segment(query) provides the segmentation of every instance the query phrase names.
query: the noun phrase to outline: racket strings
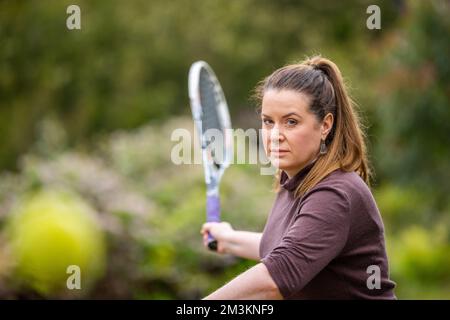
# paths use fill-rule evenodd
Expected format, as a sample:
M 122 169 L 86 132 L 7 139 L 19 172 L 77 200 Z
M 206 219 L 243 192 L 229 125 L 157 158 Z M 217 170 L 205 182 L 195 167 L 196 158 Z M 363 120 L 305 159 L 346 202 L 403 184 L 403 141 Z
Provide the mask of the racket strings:
M 200 96 L 202 107 L 202 131 L 205 132 L 209 129 L 216 129 L 221 130 L 222 128 L 219 118 L 218 109 L 217 107 L 220 102 L 217 97 L 215 86 L 214 82 L 210 78 L 206 71 L 203 69 L 200 75 Z
M 214 129 L 219 130 L 222 134 L 222 139 L 224 136 L 224 130 L 219 118 L 218 107 L 221 102 L 220 96 L 217 92 L 215 84 L 205 69 L 202 69 L 200 75 L 200 85 L 199 87 L 202 110 L 201 118 L 202 122 L 202 130 L 203 134 L 206 134 L 206 148 L 213 142 L 216 137 L 214 137 L 214 132 L 209 131 L 207 135 L 209 129 Z M 216 157 L 213 147 L 210 151 L 210 155 L 216 168 L 219 168 L 221 163 L 223 162 L 223 153 L 221 157 Z M 225 148 L 223 145 L 223 152 L 225 152 Z

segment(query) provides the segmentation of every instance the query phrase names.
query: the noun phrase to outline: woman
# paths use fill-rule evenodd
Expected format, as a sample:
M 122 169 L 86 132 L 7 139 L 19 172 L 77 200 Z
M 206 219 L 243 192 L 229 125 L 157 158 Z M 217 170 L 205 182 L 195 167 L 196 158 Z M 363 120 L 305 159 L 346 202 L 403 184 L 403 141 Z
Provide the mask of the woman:
M 371 174 L 363 134 L 351 100 L 347 94 L 339 68 L 332 61 L 319 57 L 313 57 L 299 64 L 289 65 L 277 70 L 263 81 L 257 88 L 257 94 L 260 99 L 264 146 L 267 154 L 280 173 L 276 177 L 277 197 L 262 234 L 235 230 L 227 223 L 206 223 L 201 230 L 206 244 L 208 231 L 218 240 L 218 252 L 256 260 L 261 262 L 210 295 L 205 299 L 395 299 L 394 291 L 395 283 L 390 280 L 385 246 L 383 222 L 374 199 L 368 186 Z

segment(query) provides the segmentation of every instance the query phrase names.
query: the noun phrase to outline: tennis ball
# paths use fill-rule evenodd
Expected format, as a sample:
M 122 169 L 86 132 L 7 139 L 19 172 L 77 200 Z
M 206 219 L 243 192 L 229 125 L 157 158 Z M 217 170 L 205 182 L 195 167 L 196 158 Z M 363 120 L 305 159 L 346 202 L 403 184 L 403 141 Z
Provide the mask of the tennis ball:
M 104 270 L 105 258 L 105 247 L 102 233 L 90 207 L 79 198 L 72 194 L 59 191 L 47 190 L 35 194 L 22 201 L 13 214 L 9 226 L 10 243 L 15 264 L 15 269 L 18 280 L 44 296 L 69 295 L 74 288 L 67 286 L 68 279 L 71 275 L 69 266 L 79 266 L 79 283 L 81 288 L 77 288 L 75 295 L 84 295 Z

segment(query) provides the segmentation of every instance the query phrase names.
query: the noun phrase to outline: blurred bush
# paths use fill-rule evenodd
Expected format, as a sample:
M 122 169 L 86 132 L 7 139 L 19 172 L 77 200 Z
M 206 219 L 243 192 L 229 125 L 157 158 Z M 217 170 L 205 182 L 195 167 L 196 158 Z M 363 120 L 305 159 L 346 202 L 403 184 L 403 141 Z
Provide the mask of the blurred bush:
M 430 230 L 416 225 L 407 228 L 401 232 L 398 236 L 390 237 L 391 241 L 388 245 L 389 253 L 391 260 L 391 272 L 393 277 L 397 283 L 397 296 L 412 299 L 450 299 L 450 245 L 448 229 L 445 225 L 441 224 Z
M 24 287 L 36 290 L 40 294 L 50 297 L 70 293 L 74 293 L 87 295 L 91 286 L 103 273 L 105 254 L 103 238 L 96 222 L 94 214 L 87 204 L 67 192 L 46 190 L 37 194 L 31 195 L 22 201 L 12 214 L 7 230 L 12 262 L 15 264 L 15 279 Z M 68 291 L 66 284 L 68 267 L 73 265 L 78 267 L 81 272 L 81 291 Z
M 192 132 L 193 126 L 190 118 L 176 118 L 162 125 L 145 126 L 132 131 L 123 131 L 100 137 L 91 153 L 69 149 L 59 144 L 52 147 L 59 152 L 51 152 L 45 141 L 46 133 L 49 129 L 59 127 L 51 120 L 45 121 L 41 128 L 41 133 L 33 152 L 24 156 L 19 174 L 3 174 L 0 180 L 0 225 L 17 214 L 13 207 L 22 200 L 20 195 L 40 190 L 46 194 L 47 190 L 64 189 L 78 194 L 94 208 L 107 242 L 106 270 L 103 276 L 95 283 L 87 298 L 200 298 L 254 263 L 228 256 L 218 256 L 203 248 L 199 230 L 205 219 L 205 190 L 202 165 L 173 165 L 170 158 L 170 150 L 175 143 L 170 141 L 171 132 L 176 128 L 185 128 Z M 223 217 L 239 229 L 262 231 L 273 197 L 270 176 L 260 176 L 258 166 L 231 166 L 224 177 L 221 193 L 223 197 Z M 0 262 L 0 282 L 4 283 L 0 290 L 0 297 L 36 297 L 45 296 L 41 290 L 28 291 L 15 285 L 15 268 L 11 267 L 2 275 L 2 262 Z M 41 216 L 51 215 L 69 223 L 63 211 L 57 213 L 58 201 L 53 202 L 46 196 Z M 1 252 L 8 247 L 12 254 L 17 254 L 17 249 L 4 239 Z M 60 248 L 70 249 L 70 245 L 59 242 Z M 71 257 L 62 255 L 64 263 Z M 64 145 L 64 139 L 53 139 L 60 142 Z M 63 298 L 67 291 L 58 296 Z
M 323 4 L 313 0 L 299 2 L 291 1 L 244 0 L 236 1 L 173 0 L 169 2 L 164 0 L 102 1 L 78 0 L 81 11 L 81 31 L 69 31 L 66 27 L 66 9 L 74 1 L 44 1 L 0 1 L 0 41 L 2 45 L 0 52 L 0 168 L 17 168 L 16 158 L 34 144 L 35 127 L 47 114 L 58 118 L 66 129 L 69 143 L 89 143 L 89 138 L 98 133 L 139 127 L 150 120 L 159 121 L 176 114 L 187 113 L 187 88 L 186 79 L 190 63 L 200 59 L 208 61 L 219 75 L 230 105 L 232 115 L 240 115 L 251 90 L 262 77 L 288 61 L 300 59 L 312 50 L 325 49 L 348 69 L 357 69 L 347 56 L 351 49 L 367 51 L 366 42 L 379 36 L 379 32 L 367 32 L 365 21 L 367 4 L 356 0 Z M 388 30 L 394 26 L 399 15 L 397 5 L 385 0 L 383 5 L 383 30 Z M 240 122 L 249 125 L 244 117 Z

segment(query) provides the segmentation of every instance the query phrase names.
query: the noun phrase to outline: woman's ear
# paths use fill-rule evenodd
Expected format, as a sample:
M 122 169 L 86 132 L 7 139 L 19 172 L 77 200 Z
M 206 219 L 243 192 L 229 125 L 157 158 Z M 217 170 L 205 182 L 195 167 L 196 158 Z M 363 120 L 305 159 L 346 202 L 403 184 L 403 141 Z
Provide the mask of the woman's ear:
M 334 118 L 332 114 L 330 113 L 328 113 L 324 118 L 323 122 L 322 123 L 322 140 L 325 140 L 327 137 L 333 126 Z

